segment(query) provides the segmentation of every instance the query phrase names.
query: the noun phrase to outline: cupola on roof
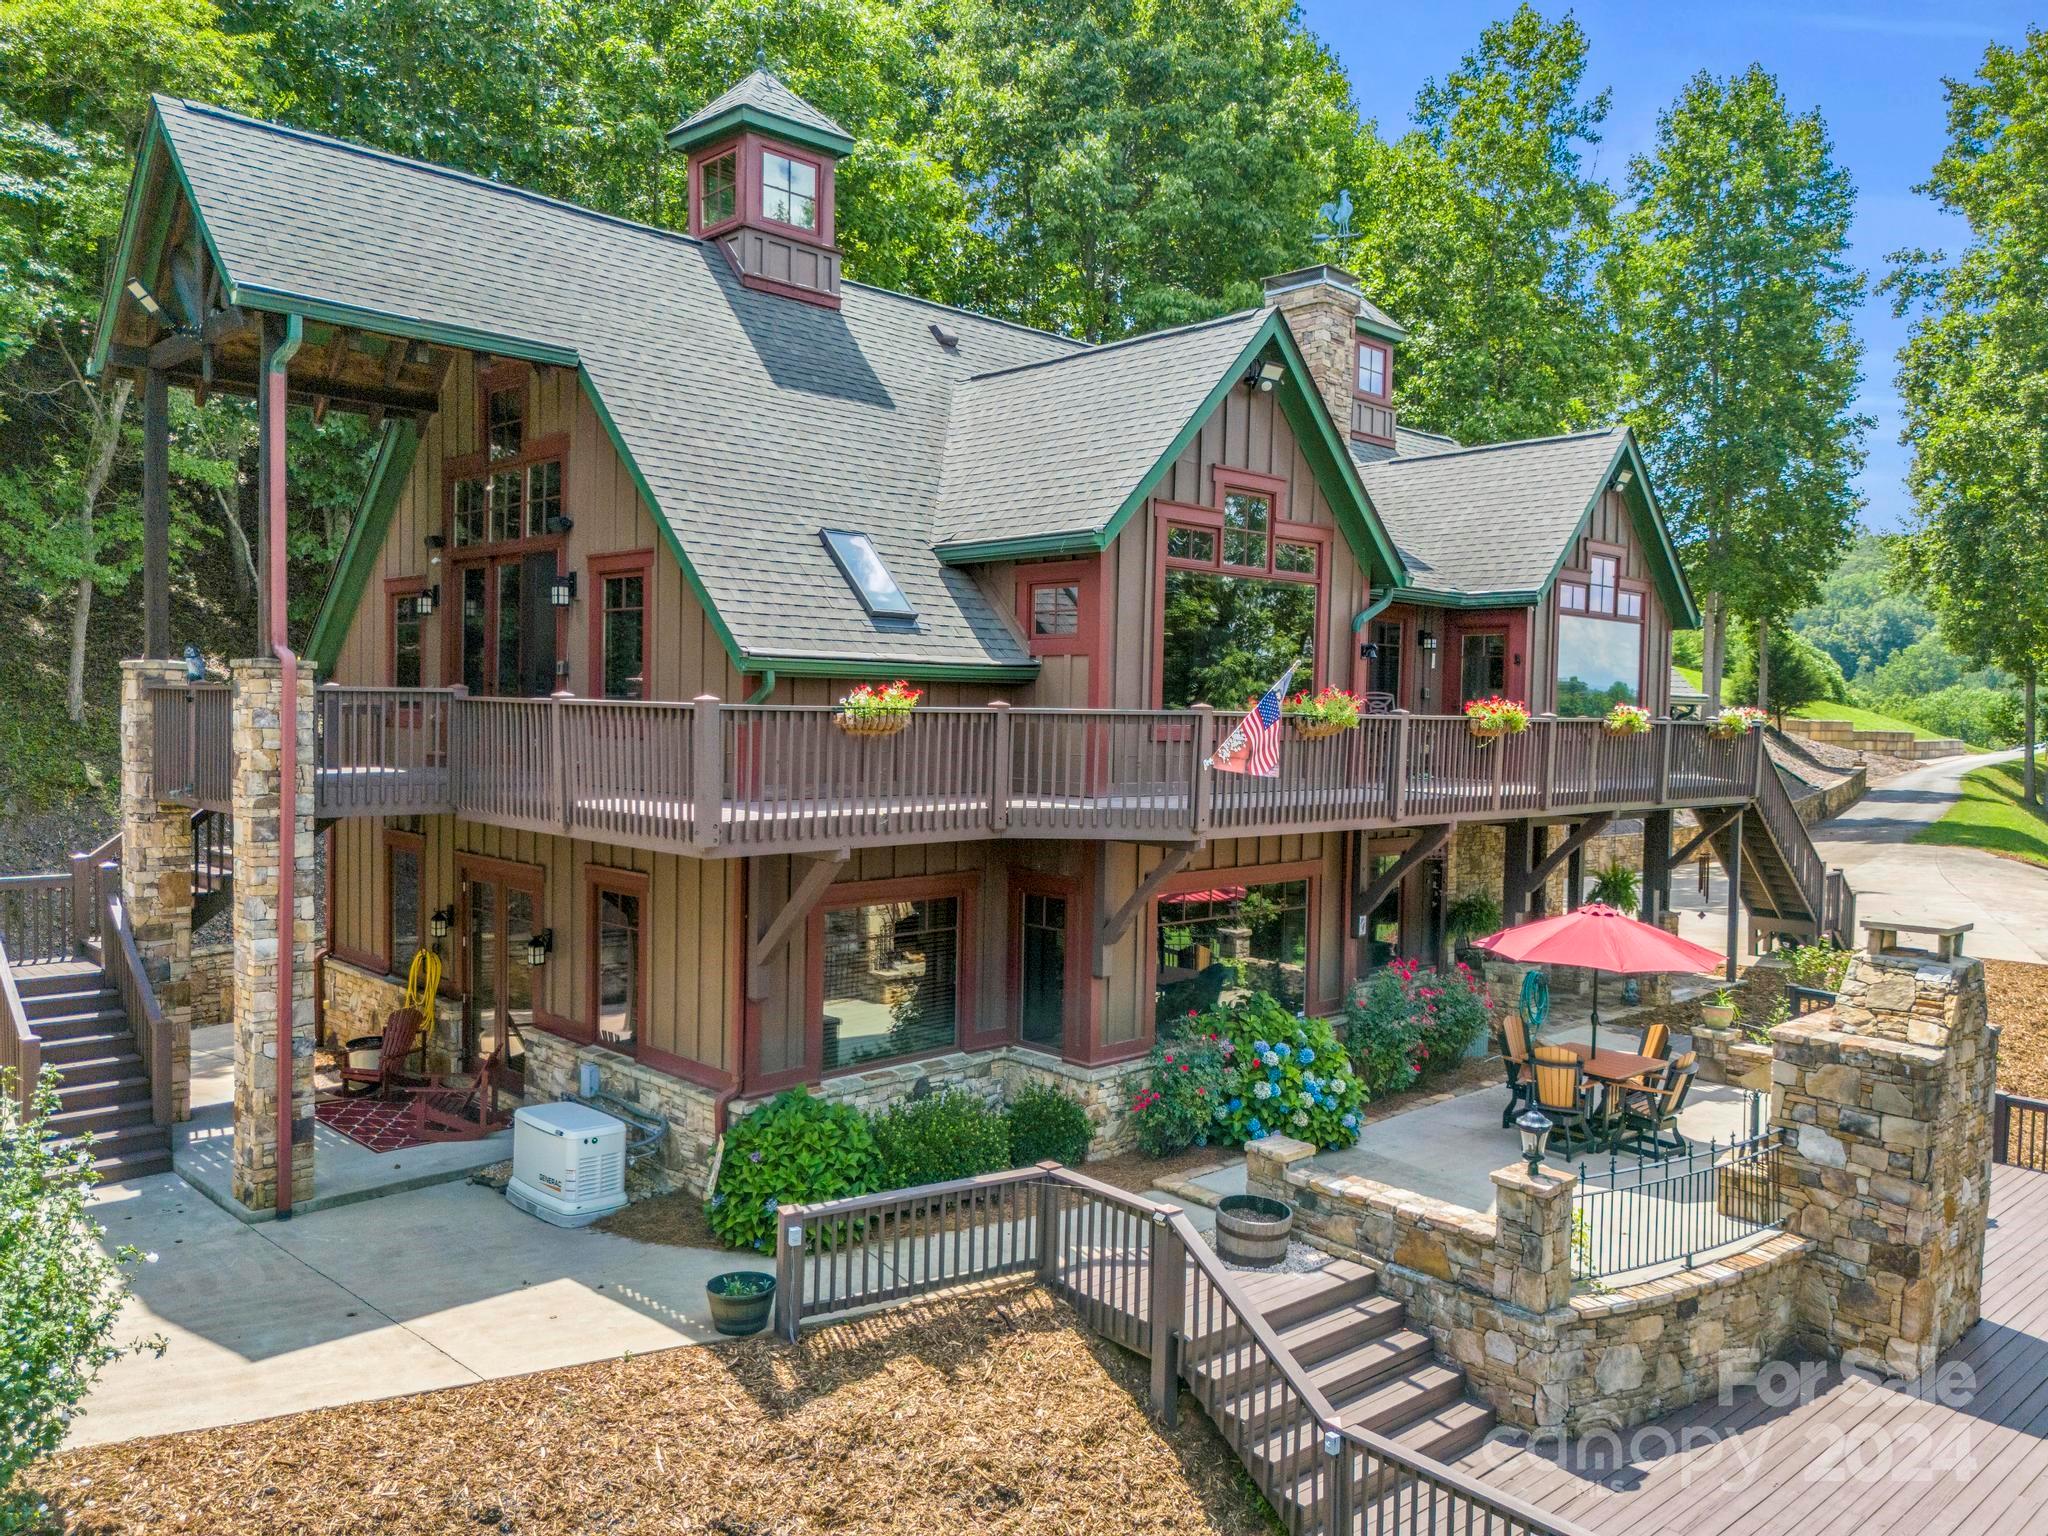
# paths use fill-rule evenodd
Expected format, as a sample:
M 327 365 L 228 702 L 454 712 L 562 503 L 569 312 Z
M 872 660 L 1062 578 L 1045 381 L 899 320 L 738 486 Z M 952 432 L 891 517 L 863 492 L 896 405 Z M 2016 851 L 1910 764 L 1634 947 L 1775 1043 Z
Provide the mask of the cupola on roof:
M 793 92 L 781 79 L 765 68 L 757 68 L 746 78 L 697 111 L 685 117 L 666 135 L 669 148 L 686 152 L 745 128 L 807 146 L 837 158 L 851 151 L 855 141 L 840 124 Z

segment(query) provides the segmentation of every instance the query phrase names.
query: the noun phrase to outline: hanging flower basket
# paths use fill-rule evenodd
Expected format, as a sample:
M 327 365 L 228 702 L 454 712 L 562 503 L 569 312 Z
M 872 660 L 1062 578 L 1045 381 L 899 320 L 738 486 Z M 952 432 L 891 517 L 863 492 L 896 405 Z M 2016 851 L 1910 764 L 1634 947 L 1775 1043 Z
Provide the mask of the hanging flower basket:
M 1718 740 L 1732 740 L 1740 738 L 1763 723 L 1767 717 L 1765 712 L 1752 706 L 1741 706 L 1724 709 L 1707 723 L 1709 735 Z
M 1482 741 L 1492 741 L 1504 736 L 1522 733 L 1530 727 L 1530 716 L 1524 704 L 1497 695 L 1486 699 L 1469 701 L 1465 706 L 1468 729 L 1473 738 Z
M 901 680 L 881 686 L 861 684 L 841 699 L 833 721 L 841 731 L 851 736 L 870 738 L 893 736 L 906 727 L 922 692 Z
M 1652 718 L 1648 710 L 1640 706 L 1624 703 L 1616 703 L 1601 722 L 1607 734 L 1618 737 L 1627 737 L 1646 734 L 1652 729 Z
M 1286 700 L 1282 711 L 1290 722 L 1297 738 L 1306 741 L 1322 740 L 1357 727 L 1363 714 L 1363 704 L 1359 697 L 1331 685 L 1312 697 L 1305 690 Z

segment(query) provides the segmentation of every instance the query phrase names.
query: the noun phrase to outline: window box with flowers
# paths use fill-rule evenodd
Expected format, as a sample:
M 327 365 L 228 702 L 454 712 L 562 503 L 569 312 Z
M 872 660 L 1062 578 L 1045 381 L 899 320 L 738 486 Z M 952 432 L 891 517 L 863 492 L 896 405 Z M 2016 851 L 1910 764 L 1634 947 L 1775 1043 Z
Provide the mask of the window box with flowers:
M 838 712 L 833 717 L 839 729 L 850 735 L 862 737 L 882 737 L 894 735 L 905 728 L 923 692 L 901 680 L 884 685 L 860 684 L 839 700 Z
M 1707 723 L 1709 734 L 1720 741 L 1737 739 L 1760 726 L 1767 718 L 1766 712 L 1752 706 L 1738 706 L 1723 709 Z
M 1645 707 L 1618 701 L 1609 711 L 1602 722 L 1605 732 L 1609 735 L 1619 737 L 1630 737 L 1649 733 L 1652 727 L 1652 717 Z
M 1526 732 L 1532 719 L 1524 703 L 1497 696 L 1467 701 L 1464 710 L 1471 736 L 1481 740 L 1492 740 L 1504 736 Z
M 1362 701 L 1355 695 L 1334 686 L 1328 686 L 1312 696 L 1305 690 L 1288 699 L 1283 706 L 1283 714 L 1292 722 L 1296 737 L 1309 741 L 1324 739 L 1359 726 L 1363 711 Z

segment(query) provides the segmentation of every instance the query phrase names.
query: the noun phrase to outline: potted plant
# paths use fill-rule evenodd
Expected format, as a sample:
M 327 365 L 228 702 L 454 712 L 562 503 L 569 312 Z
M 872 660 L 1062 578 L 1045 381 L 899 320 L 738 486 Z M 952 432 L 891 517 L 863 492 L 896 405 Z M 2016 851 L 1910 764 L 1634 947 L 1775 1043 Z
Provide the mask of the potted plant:
M 1720 740 L 1733 740 L 1741 737 L 1761 724 L 1767 717 L 1765 712 L 1752 706 L 1734 706 L 1722 710 L 1708 722 L 1709 735 Z
M 1522 733 L 1529 728 L 1531 717 L 1524 703 L 1499 696 L 1493 696 L 1485 699 L 1468 701 L 1463 709 L 1473 738 L 1489 741 L 1503 736 Z
M 714 1327 L 721 1335 L 744 1336 L 759 1332 L 767 1325 L 776 1286 L 775 1277 L 769 1273 L 754 1271 L 734 1271 L 715 1276 L 705 1285 Z
M 906 727 L 912 712 L 923 692 L 900 680 L 884 685 L 860 684 L 841 699 L 834 720 L 840 729 L 851 736 L 882 737 L 895 734 Z
M 1608 865 L 1597 873 L 1589 892 L 1590 900 L 1631 915 L 1638 909 L 1640 893 L 1640 875 L 1635 869 L 1617 861 Z
M 1724 986 L 1714 993 L 1712 1002 L 1702 1005 L 1702 1020 L 1704 1025 L 1709 1028 L 1726 1030 L 1732 1028 L 1737 1014 L 1737 1006 L 1732 990 Z
M 1470 892 L 1450 902 L 1445 913 L 1446 937 L 1456 953 L 1464 954 L 1472 940 L 1495 932 L 1503 926 L 1503 913 L 1500 903 L 1483 892 Z
M 1652 729 L 1652 718 L 1647 708 L 1624 702 L 1616 702 L 1601 722 L 1607 734 L 1619 737 L 1625 737 L 1646 734 Z
M 1305 690 L 1288 699 L 1283 707 L 1283 714 L 1292 722 L 1296 736 L 1303 740 L 1321 740 L 1357 727 L 1363 714 L 1362 701 L 1355 695 L 1334 686 L 1327 686 L 1312 697 Z

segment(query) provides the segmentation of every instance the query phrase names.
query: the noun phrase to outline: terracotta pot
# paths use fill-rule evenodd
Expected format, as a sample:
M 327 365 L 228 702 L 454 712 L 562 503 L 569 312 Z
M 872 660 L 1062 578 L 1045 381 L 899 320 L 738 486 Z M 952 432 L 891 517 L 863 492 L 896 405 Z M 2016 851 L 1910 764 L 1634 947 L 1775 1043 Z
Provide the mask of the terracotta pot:
M 1733 1027 L 1737 1012 L 1736 1006 L 1730 1005 L 1707 1004 L 1702 1006 L 1702 1023 L 1710 1028 L 1721 1029 L 1729 1029 Z
M 841 731 L 851 736 L 873 738 L 892 736 L 907 728 L 911 713 L 905 711 L 899 713 L 857 716 L 841 713 L 833 715 L 834 722 Z

